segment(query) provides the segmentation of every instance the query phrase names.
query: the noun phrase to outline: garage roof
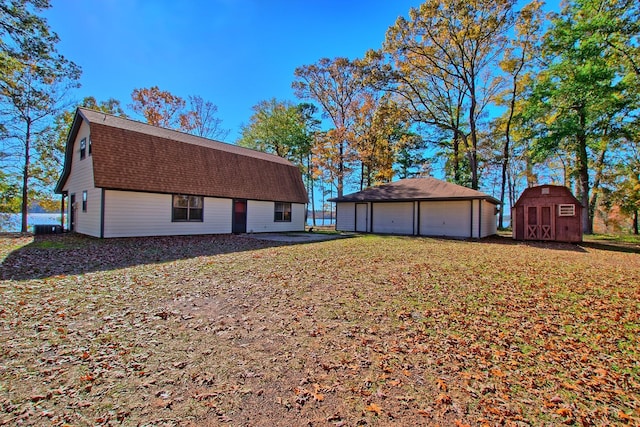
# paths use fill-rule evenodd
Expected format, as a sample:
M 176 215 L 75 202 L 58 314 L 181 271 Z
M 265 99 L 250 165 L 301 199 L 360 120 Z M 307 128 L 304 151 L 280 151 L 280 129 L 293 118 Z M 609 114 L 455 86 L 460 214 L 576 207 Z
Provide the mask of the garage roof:
M 366 202 L 431 200 L 435 201 L 452 200 L 484 200 L 497 205 L 501 203 L 493 197 L 479 191 L 448 182 L 429 177 L 423 177 L 421 178 L 409 178 L 369 188 L 362 191 L 346 195 L 340 198 L 334 198 L 329 200 L 333 202 Z

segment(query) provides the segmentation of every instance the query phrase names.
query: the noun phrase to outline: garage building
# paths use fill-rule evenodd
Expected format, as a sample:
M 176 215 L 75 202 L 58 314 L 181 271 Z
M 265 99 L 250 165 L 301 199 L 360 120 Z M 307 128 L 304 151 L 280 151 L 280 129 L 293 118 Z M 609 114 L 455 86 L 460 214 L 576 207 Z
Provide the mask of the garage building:
M 405 179 L 374 187 L 338 198 L 331 199 L 336 205 L 336 230 L 344 231 L 385 234 L 456 237 L 454 238 L 481 238 L 497 234 L 497 223 L 496 219 L 498 200 L 484 193 L 430 177 Z

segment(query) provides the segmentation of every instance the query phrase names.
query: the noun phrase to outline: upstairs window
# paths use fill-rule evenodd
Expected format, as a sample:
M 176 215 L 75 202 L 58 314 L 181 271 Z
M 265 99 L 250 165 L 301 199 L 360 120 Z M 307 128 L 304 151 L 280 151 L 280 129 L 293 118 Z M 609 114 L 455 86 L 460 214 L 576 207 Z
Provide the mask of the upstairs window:
M 90 138 L 89 137 L 88 146 L 88 155 L 91 156 L 92 152 L 92 142 Z
M 80 160 L 85 159 L 86 155 L 87 142 L 86 138 L 82 138 L 82 139 L 80 142 Z
M 275 202 L 274 222 L 291 222 L 291 203 L 280 202 Z
M 558 215 L 561 216 L 575 216 L 575 204 L 562 204 L 558 205 Z
M 203 197 L 201 196 L 173 195 L 172 222 L 203 222 Z

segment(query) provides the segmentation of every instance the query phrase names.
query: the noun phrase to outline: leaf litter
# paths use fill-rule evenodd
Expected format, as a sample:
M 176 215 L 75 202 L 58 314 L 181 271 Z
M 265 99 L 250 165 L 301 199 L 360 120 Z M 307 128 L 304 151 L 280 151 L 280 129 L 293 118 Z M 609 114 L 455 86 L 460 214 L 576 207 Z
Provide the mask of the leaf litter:
M 231 236 L 204 236 L 101 240 L 67 235 L 0 238 L 3 261 L 0 272 L 0 425 L 336 425 L 638 425 L 640 421 L 640 259 L 637 254 L 559 244 L 521 244 L 499 239 L 477 242 L 371 236 L 294 246 Z

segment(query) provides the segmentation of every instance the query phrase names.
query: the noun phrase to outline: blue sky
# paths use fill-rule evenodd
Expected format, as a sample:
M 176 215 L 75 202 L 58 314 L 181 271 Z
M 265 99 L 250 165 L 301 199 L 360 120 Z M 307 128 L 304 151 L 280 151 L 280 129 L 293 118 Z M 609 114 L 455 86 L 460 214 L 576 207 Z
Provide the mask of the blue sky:
M 291 87 L 296 67 L 313 63 L 323 57 L 362 57 L 368 49 L 381 47 L 387 29 L 400 16 L 408 16 L 409 9 L 422 3 L 417 0 L 102 0 L 55 0 L 45 14 L 51 27 L 60 37 L 59 52 L 83 68 L 82 87 L 73 94 L 78 101 L 87 96 L 94 96 L 99 102 L 114 97 L 126 107 L 130 104 L 132 89 L 156 86 L 186 99 L 190 95 L 198 95 L 218 106 L 218 117 L 223 120 L 222 126 L 231 130 L 227 142 L 234 142 L 239 136 L 241 125 L 249 121 L 252 106 L 263 100 L 274 98 L 297 102 Z

